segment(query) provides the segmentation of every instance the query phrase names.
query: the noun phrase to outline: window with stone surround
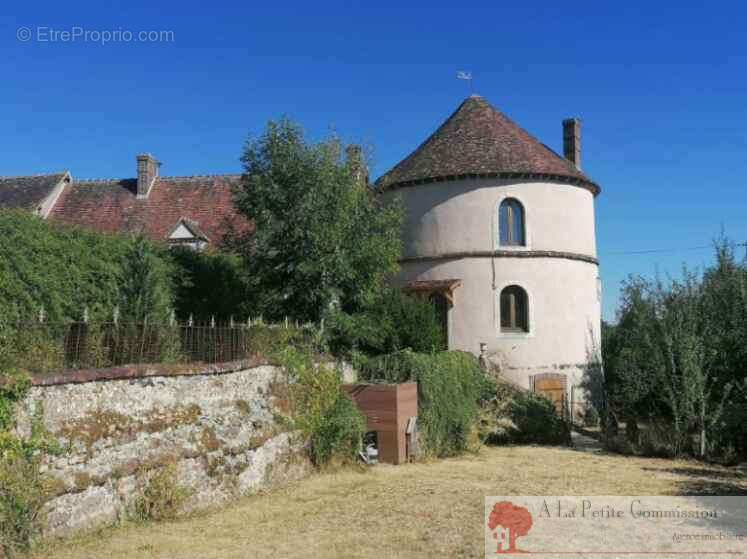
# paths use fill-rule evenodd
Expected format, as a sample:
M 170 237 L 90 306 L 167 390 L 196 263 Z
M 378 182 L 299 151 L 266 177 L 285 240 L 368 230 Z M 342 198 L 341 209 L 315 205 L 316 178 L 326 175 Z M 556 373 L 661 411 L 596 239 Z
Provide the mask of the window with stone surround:
M 515 285 L 511 285 L 504 288 L 500 294 L 500 328 L 502 332 L 529 332 L 528 315 L 528 299 L 526 291 L 519 286 Z
M 526 243 L 525 226 L 524 219 L 525 215 L 523 207 L 519 201 L 513 198 L 506 198 L 500 204 L 498 217 L 499 245 L 504 246 L 524 246 Z

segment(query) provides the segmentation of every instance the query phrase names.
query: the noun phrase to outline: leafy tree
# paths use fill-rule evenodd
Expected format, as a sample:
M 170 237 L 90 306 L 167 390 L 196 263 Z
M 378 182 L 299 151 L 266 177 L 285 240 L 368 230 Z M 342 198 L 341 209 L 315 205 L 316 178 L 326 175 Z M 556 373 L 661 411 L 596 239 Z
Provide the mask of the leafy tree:
M 228 321 L 231 316 L 242 320 L 251 315 L 254 310 L 252 306 L 253 298 L 245 268 L 239 255 L 221 250 L 208 249 L 203 251 L 197 251 L 187 247 L 177 247 L 172 249 L 172 255 L 177 271 L 175 275 L 176 314 L 183 320 L 187 320 L 191 314 L 197 320 L 207 321 L 213 316 L 220 321 Z
M 264 316 L 278 318 L 288 316 L 305 321 L 318 321 L 325 310 L 337 302 L 344 311 L 355 310 L 376 296 L 386 276 L 396 271 L 401 248 L 400 235 L 401 209 L 382 206 L 371 190 L 360 182 L 361 161 L 353 157 L 343 160 L 341 142 L 334 136 L 315 143 L 307 141 L 299 126 L 284 118 L 279 121 L 270 121 L 263 134 L 247 142 L 242 158 L 245 172 L 235 195 L 235 203 L 239 212 L 256 224 L 256 232 L 232 242 L 232 246 L 241 246 L 252 282 L 252 289 L 261 295 L 258 305 Z
M 683 269 L 682 279 L 650 282 L 640 278 L 632 278 L 625 284 L 617 325 L 604 334 L 603 347 L 605 395 L 612 414 L 625 419 L 632 443 L 637 442 L 637 421 L 641 419 L 652 425 L 667 424 L 672 453 L 692 452 L 701 456 L 722 457 L 730 460 L 747 452 L 747 440 L 740 426 L 747 417 L 745 369 L 747 353 L 743 343 L 747 340 L 747 273 L 744 265 L 736 262 L 731 245 L 723 239 L 716 243 L 716 262 L 700 275 Z M 699 441 L 698 448 L 690 448 L 693 435 Z
M 630 278 L 623 287 L 618 324 L 613 331 L 607 330 L 603 343 L 603 358 L 609 398 L 612 412 L 626 419 L 638 415 L 644 415 L 656 408 L 657 388 L 657 377 L 650 372 L 657 367 L 652 364 L 652 347 L 653 341 L 651 327 L 655 318 L 655 311 L 648 298 L 649 284 L 641 278 Z
M 678 455 L 688 432 L 699 422 L 702 440 L 705 440 L 705 417 L 709 390 L 712 380 L 711 375 L 704 362 L 705 340 L 701 333 L 700 306 L 700 287 L 695 276 L 685 271 L 683 282 L 673 281 L 667 286 L 657 283 L 651 296 L 655 313 L 652 323 L 654 346 L 652 356 L 659 357 L 651 361 L 658 367 L 654 371 L 661 388 L 660 397 L 670 412 L 673 430 L 674 454 Z
M 747 369 L 747 268 L 744 261 L 737 262 L 732 243 L 722 236 L 716 243 L 716 263 L 704 271 L 702 287 L 702 307 L 703 335 L 708 342 L 705 354 L 705 366 L 711 373 L 713 381 L 709 389 L 709 400 L 713 409 L 713 427 L 710 431 L 710 446 L 723 451 L 731 447 L 743 452 L 747 451 L 747 433 L 743 427 L 747 419 L 747 381 L 744 374 Z

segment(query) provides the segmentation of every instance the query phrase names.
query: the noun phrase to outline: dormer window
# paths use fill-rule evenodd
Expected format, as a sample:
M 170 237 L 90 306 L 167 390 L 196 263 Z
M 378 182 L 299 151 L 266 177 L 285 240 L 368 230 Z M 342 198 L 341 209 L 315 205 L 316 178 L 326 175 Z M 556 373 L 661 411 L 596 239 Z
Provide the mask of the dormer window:
M 498 219 L 499 225 L 499 244 L 502 246 L 526 246 L 525 235 L 524 208 L 518 200 L 512 198 L 507 198 L 500 203 Z
M 208 237 L 202 232 L 197 222 L 186 218 L 181 218 L 172 230 L 167 239 L 170 245 L 175 246 L 184 246 L 198 250 L 200 250 L 206 246 L 209 241 Z

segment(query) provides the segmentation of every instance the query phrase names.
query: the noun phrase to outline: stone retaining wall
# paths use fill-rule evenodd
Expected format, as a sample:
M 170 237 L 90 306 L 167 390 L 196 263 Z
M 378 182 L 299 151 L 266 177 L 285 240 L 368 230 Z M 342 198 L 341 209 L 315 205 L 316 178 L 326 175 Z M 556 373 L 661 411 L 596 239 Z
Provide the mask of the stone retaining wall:
M 132 367 L 62 374 L 55 377 L 34 378 L 30 393 L 17 410 L 18 431 L 29 434 L 35 410 L 42 411 L 44 427 L 56 437 L 66 450 L 61 456 L 46 456 L 42 469 L 51 478 L 55 496 L 46 505 L 47 534 L 56 534 L 108 524 L 123 515 L 153 474 L 166 465 L 174 464 L 177 482 L 190 490 L 191 494 L 184 508 L 194 510 L 215 505 L 233 497 L 255 492 L 278 482 L 300 478 L 311 470 L 300 437 L 284 428 L 283 416 L 288 410 L 282 369 L 272 364 L 254 361 L 186 369 L 174 366 Z

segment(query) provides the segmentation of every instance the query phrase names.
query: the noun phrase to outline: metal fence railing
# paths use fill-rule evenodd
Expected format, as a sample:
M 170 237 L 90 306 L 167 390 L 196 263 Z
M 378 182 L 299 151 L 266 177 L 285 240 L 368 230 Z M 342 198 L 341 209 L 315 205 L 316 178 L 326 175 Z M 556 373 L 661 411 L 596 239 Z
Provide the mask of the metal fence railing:
M 279 325 L 217 324 L 213 321 L 203 324 L 187 323 L 158 324 L 113 322 L 78 322 L 56 323 L 36 322 L 12 323 L 1 343 L 5 344 L 0 351 L 19 367 L 39 373 L 68 369 L 98 368 L 128 364 L 181 362 L 218 363 L 245 359 L 260 352 L 268 351 L 273 342 L 280 339 L 291 342 L 309 338 L 310 328 Z

